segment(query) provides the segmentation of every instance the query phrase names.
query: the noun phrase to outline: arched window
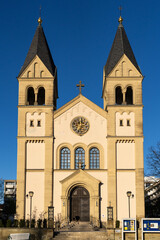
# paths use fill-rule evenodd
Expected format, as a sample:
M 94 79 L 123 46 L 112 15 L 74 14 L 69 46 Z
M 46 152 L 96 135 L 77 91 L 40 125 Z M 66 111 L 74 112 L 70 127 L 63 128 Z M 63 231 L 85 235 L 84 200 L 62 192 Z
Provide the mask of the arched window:
M 83 148 L 80 147 L 76 149 L 75 152 L 75 169 L 80 169 L 78 168 L 84 169 L 85 167 L 85 152 Z
M 133 104 L 133 92 L 132 87 L 127 87 L 127 89 L 125 97 L 126 104 L 130 105 Z
M 90 149 L 89 154 L 89 159 L 90 169 L 99 169 L 99 150 L 96 148 L 94 147 Z
M 116 86 L 115 93 L 116 97 L 115 95 L 116 100 L 115 98 L 116 101 L 116 104 L 122 104 L 123 102 L 123 97 L 122 90 L 120 86 L 118 86 L 117 88 Z
M 35 100 L 35 96 L 33 87 L 29 87 L 27 91 L 27 101 L 29 104 L 30 105 L 34 105 Z
M 61 148 L 60 155 L 60 168 L 63 169 L 70 169 L 70 150 L 66 147 L 62 149 Z
M 37 99 L 38 105 L 44 105 L 45 103 L 45 89 L 42 87 L 40 87 L 38 91 L 38 94 Z

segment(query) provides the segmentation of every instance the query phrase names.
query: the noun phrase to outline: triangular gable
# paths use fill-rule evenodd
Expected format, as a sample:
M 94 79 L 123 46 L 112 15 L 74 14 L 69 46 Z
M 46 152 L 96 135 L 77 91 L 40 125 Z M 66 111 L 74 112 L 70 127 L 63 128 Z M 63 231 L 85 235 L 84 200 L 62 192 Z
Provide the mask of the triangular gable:
M 112 70 L 108 76 L 109 77 L 142 77 L 142 76 L 141 72 L 139 72 L 132 62 L 130 60 L 124 53 L 123 55 L 115 66 Z
M 72 174 L 61 181 L 60 182 L 62 185 L 62 193 L 61 198 L 67 197 L 70 193 L 70 192 L 74 187 L 79 186 L 85 187 L 89 192 L 90 193 L 90 197 L 95 197 L 99 196 L 99 187 L 100 181 L 95 178 L 83 170 L 82 169 L 78 169 L 73 173 Z
M 86 181 L 86 183 L 88 179 L 88 181 L 92 181 L 99 184 L 100 182 L 100 180 L 98 180 L 83 170 L 81 169 L 79 169 L 77 170 L 69 176 L 59 182 L 61 183 L 64 184 L 62 183 L 69 182 L 70 180 L 74 181 L 75 179 L 77 183 L 79 180 L 82 181 L 82 179 Z
M 46 78 L 44 77 L 48 78 L 48 77 L 52 78 L 55 76 L 53 76 L 45 65 L 40 58 L 36 55 L 30 63 L 25 69 L 22 74 L 21 74 L 19 78 Z
M 105 118 L 107 118 L 107 112 L 105 111 L 97 105 L 85 97 L 81 94 L 78 95 L 78 96 L 73 99 L 69 102 L 64 105 L 60 108 L 54 112 L 54 118 L 56 118 L 74 106 L 78 103 L 81 102 L 88 106 L 90 108 L 94 111 L 100 115 Z

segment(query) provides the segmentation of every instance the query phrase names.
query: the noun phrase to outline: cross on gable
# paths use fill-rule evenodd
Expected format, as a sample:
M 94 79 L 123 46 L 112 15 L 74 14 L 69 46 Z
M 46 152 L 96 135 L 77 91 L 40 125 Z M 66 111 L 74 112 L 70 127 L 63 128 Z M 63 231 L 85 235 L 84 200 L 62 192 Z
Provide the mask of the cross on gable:
M 84 87 L 84 84 L 81 83 L 81 81 L 78 82 L 80 83 L 75 86 L 79 87 L 79 94 L 81 94 L 81 88 Z

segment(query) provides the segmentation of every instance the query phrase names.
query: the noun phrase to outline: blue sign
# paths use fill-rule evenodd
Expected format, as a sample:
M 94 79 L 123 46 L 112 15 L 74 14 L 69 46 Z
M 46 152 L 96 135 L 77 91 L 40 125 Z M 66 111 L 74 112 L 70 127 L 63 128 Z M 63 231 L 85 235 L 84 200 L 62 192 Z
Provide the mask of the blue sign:
M 135 220 L 131 219 L 125 219 L 127 220 L 123 220 L 123 231 L 126 232 L 135 232 L 136 231 L 136 227 Z
M 143 219 L 143 231 L 146 232 L 160 232 L 160 219 L 155 220 L 157 219 Z

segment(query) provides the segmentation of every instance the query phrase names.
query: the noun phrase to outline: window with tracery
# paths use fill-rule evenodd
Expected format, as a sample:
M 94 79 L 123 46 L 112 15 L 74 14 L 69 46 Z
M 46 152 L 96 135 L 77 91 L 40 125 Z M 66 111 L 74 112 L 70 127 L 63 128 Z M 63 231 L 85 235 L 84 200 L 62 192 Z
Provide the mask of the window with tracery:
M 76 149 L 75 152 L 75 169 L 81 169 L 79 168 L 84 169 L 85 167 L 85 152 L 83 148 L 80 147 Z
M 66 147 L 62 149 L 61 148 L 60 157 L 60 168 L 63 169 L 70 169 L 70 150 Z
M 94 147 L 90 149 L 89 154 L 89 159 L 90 169 L 99 169 L 99 161 L 100 157 L 98 156 L 100 156 L 99 151 L 96 147 Z

